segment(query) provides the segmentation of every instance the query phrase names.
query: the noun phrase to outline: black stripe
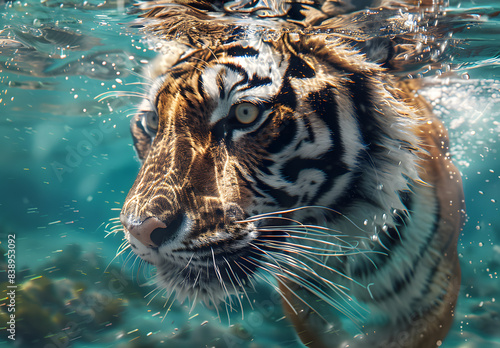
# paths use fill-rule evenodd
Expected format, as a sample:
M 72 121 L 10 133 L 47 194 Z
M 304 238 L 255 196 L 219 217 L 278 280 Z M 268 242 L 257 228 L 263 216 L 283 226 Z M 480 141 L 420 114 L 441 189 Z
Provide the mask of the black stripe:
M 416 308 L 415 312 L 420 311 L 437 304 L 438 301 L 444 297 L 446 293 L 445 291 L 440 295 L 436 298 L 433 297 L 433 302 L 429 303 L 422 302 L 426 296 L 434 290 L 433 287 L 436 287 L 435 283 L 433 279 L 437 272 L 440 266 L 442 259 L 440 259 L 430 270 L 426 280 L 426 283 L 424 288 L 420 294 L 420 297 L 412 300 L 410 308 Z M 421 307 L 425 304 L 424 308 Z M 440 283 L 443 280 L 439 280 Z
M 185 75 L 188 71 L 183 67 L 177 67 L 169 70 L 169 77 L 171 77 L 173 79 L 178 79 Z
M 253 48 L 251 47 L 243 47 L 240 45 L 236 45 L 226 49 L 226 53 L 230 56 L 237 57 L 253 57 L 258 56 L 259 52 Z
M 297 98 L 294 90 L 291 85 L 289 80 L 288 79 L 284 79 L 280 90 L 276 97 L 274 99 L 274 104 L 276 105 L 280 105 L 286 106 L 293 110 L 296 110 L 297 102 Z
M 377 301 L 384 301 L 393 296 L 395 292 L 398 293 L 412 284 L 411 280 L 413 276 L 415 270 L 423 257 L 427 254 L 430 247 L 434 238 L 439 227 L 439 219 L 436 218 L 428 236 L 425 241 L 421 243 L 419 249 L 417 253 L 417 257 L 413 259 L 411 267 L 405 272 L 403 277 L 398 277 L 393 283 L 394 293 L 387 293 L 382 295 L 374 295 L 374 299 Z M 392 256 L 393 252 L 391 252 L 387 257 L 388 259 Z M 430 271 L 435 273 L 437 269 Z M 428 287 L 431 284 L 427 284 Z M 387 264 L 387 261 L 384 263 Z
M 232 63 L 224 63 L 223 65 L 228 69 L 236 72 L 245 77 L 245 83 L 248 79 L 248 75 L 247 72 L 244 68 L 239 65 Z
M 312 92 L 307 96 L 307 101 L 318 117 L 328 126 L 330 135 L 331 135 L 333 142 L 333 146 L 338 157 L 345 152 L 345 150 L 340 137 L 340 129 L 338 117 L 338 107 L 335 98 L 335 94 L 332 87 L 329 86 L 318 91 Z
M 236 83 L 230 88 L 229 93 L 230 94 L 238 87 L 247 83 L 249 78 L 246 70 L 240 66 L 232 63 L 227 63 L 223 65 L 227 68 L 227 69 L 235 71 L 239 74 L 243 76 L 242 80 Z
M 304 159 L 297 157 L 290 159 L 283 167 L 281 171 L 283 176 L 287 181 L 294 182 L 298 179 L 299 173 L 303 170 L 312 168 L 321 170 L 324 172 L 326 171 L 322 168 L 326 167 L 327 163 L 321 159 Z
M 336 100 L 336 96 L 333 87 L 329 86 L 318 91 L 312 92 L 307 96 L 307 101 L 316 114 L 327 125 L 333 144 L 330 149 L 315 162 L 314 168 L 321 170 L 327 174 L 327 180 L 322 184 L 317 193 L 308 204 L 314 204 L 321 196 L 330 191 L 333 186 L 335 181 L 339 176 L 348 173 L 348 166 L 343 162 L 341 158 L 345 151 L 340 134 L 340 127 L 338 117 L 338 108 Z
M 191 112 L 199 107 L 199 102 L 192 96 L 196 95 L 193 88 L 190 86 L 185 85 L 179 92 L 183 98 L 186 103 L 188 108 Z
M 292 118 L 286 118 L 280 125 L 276 132 L 278 135 L 270 144 L 267 148 L 268 153 L 277 153 L 281 151 L 295 139 L 297 132 L 296 120 Z M 296 94 L 291 86 L 289 80 L 285 79 L 281 87 L 280 91 L 274 99 L 273 104 L 278 106 L 282 105 L 294 110 L 295 110 L 297 102 Z M 272 118 L 273 115 L 269 115 L 269 119 Z
M 373 156 L 374 154 L 382 152 L 385 154 L 387 151 L 386 147 L 380 145 L 383 137 L 387 137 L 387 133 L 385 129 L 382 128 L 374 114 L 378 108 L 376 106 L 373 102 L 374 97 L 371 89 L 371 85 L 366 76 L 355 73 L 351 75 L 351 82 L 347 86 L 352 97 L 353 106 L 355 110 L 355 114 L 364 144 L 366 144 L 368 152 Z
M 285 119 L 281 124 L 276 131 L 279 135 L 273 140 L 267 148 L 268 153 L 279 153 L 295 139 L 297 132 L 297 127 L 295 119 Z M 267 119 L 272 119 L 271 114 Z
M 219 94 L 219 98 L 221 99 L 225 99 L 225 91 L 224 76 L 224 71 L 221 71 L 217 74 L 216 79 L 216 84 L 218 88 Z
M 378 237 L 382 245 L 378 245 L 372 250 L 376 252 L 386 253 L 386 255 L 374 254 L 369 256 L 371 260 L 361 259 L 352 270 L 352 275 L 355 277 L 361 277 L 369 273 L 373 273 L 389 264 L 396 248 L 400 247 L 405 237 L 407 224 L 410 217 L 402 211 L 398 211 L 393 216 L 395 223 L 395 228 L 389 228 L 387 232 L 379 233 Z M 411 214 L 412 206 L 413 202 L 412 201 L 413 194 L 409 191 L 399 191 L 400 200 L 404 205 L 409 214 Z M 387 252 L 387 248 L 391 252 L 387 253 Z
M 377 166 L 372 170 L 377 170 L 389 165 L 397 165 L 397 163 L 387 163 L 387 148 L 381 144 L 384 137 L 388 137 L 386 130 L 382 129 L 374 114 L 377 109 L 373 102 L 372 91 L 370 87 L 371 83 L 368 77 L 355 72 L 348 72 L 351 80 L 345 85 L 348 90 L 351 97 L 355 115 L 361 135 L 363 144 L 365 144 L 364 150 L 357 155 L 357 163 L 365 164 L 374 162 Z M 373 200 L 370 196 L 373 193 L 362 191 L 362 182 L 363 178 L 362 174 L 363 166 L 353 174 L 357 177 L 352 183 L 349 189 L 336 200 L 334 208 L 342 209 L 344 211 L 361 200 L 372 203 L 375 206 L 383 208 L 380 203 Z M 322 91 L 322 93 L 315 96 L 315 103 L 311 105 L 315 111 L 323 105 L 323 112 L 328 114 L 328 110 L 335 110 L 330 117 L 321 117 L 325 122 L 329 121 L 329 129 L 339 131 L 333 92 L 333 87 Z M 339 155 L 344 152 L 343 146 L 339 134 L 333 134 L 335 150 Z
M 315 77 L 315 70 L 306 62 L 302 59 L 296 55 L 292 55 L 290 58 L 290 62 L 284 77 L 290 77 L 302 79 L 307 78 L 311 78 Z
M 298 196 L 292 196 L 288 194 L 284 191 L 274 188 L 266 184 L 255 175 L 254 177 L 256 184 L 257 188 L 263 192 L 268 193 L 278 204 L 280 208 L 288 208 L 292 207 L 296 204 L 298 200 Z
M 242 172 L 241 171 L 238 167 L 236 167 L 234 168 L 237 173 L 237 178 L 243 182 L 243 186 L 245 187 L 252 192 L 253 196 L 253 197 L 264 198 L 265 196 L 263 195 L 258 191 L 253 188 L 253 183 L 246 179 Z M 255 177 L 255 173 L 251 173 L 251 177 Z
M 274 163 L 273 161 L 266 159 L 265 159 L 261 161 L 262 166 L 259 166 L 259 170 L 263 173 L 267 175 L 272 175 L 271 170 L 270 172 L 269 167 L 273 165 Z
M 310 143 L 314 143 L 315 141 L 315 135 L 311 125 L 308 123 L 305 125 L 308 135 L 307 141 Z
M 267 77 L 260 77 L 255 74 L 248 80 L 247 86 L 241 89 L 241 91 L 242 91 L 258 87 L 266 85 L 270 85 L 272 82 L 271 78 Z
M 203 99 L 205 99 L 207 98 L 207 94 L 203 86 L 203 78 L 202 80 L 203 74 L 200 74 L 198 77 L 198 91 L 200 95 Z

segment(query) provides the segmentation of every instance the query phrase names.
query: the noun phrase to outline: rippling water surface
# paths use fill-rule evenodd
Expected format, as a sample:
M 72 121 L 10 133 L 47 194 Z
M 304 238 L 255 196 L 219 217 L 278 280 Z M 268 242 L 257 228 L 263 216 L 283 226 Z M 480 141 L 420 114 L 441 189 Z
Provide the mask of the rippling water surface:
M 16 342 L 9 340 L 6 330 L 0 330 L 0 341 L 24 347 L 152 347 L 161 345 L 195 347 L 213 346 L 222 347 L 298 347 L 278 305 L 279 301 L 265 286 L 259 287 L 253 309 L 248 305 L 243 315 L 239 312 L 229 315 L 200 307 L 190 310 L 187 305 L 172 304 L 159 296 L 147 295 L 151 288 L 138 285 L 150 276 L 127 255 L 112 260 L 122 240 L 120 234 L 105 237 L 115 224 L 121 205 L 138 169 L 128 128 L 135 97 L 108 98 L 101 102 L 98 96 L 109 91 L 132 91 L 141 93 L 141 75 L 146 63 L 155 56 L 136 31 L 124 25 L 134 18 L 124 10 L 132 4 L 122 2 L 33 0 L 1 3 L 0 25 L 0 250 L 3 255 L 8 247 L 8 235 L 16 235 L 16 283 L 24 292 L 16 301 Z M 453 33 L 443 62 L 410 72 L 413 78 L 422 77 L 422 94 L 432 102 L 436 112 L 449 127 L 453 154 L 464 179 L 469 219 L 458 244 L 463 272 L 462 287 L 455 324 L 443 347 L 500 347 L 500 164 L 499 157 L 500 110 L 500 1 L 451 1 L 445 19 Z M 1 285 L 0 329 L 9 321 L 7 309 L 7 260 L 0 257 L 0 278 Z

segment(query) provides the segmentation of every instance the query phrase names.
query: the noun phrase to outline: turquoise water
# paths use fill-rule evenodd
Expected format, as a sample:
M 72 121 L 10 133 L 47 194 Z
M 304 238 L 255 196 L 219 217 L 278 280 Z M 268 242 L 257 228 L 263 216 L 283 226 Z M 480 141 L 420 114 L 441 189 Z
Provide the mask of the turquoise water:
M 15 235 L 16 284 L 24 289 L 16 301 L 16 341 L 8 340 L 8 331 L 0 330 L 0 341 L 23 347 L 146 347 L 165 346 L 205 347 L 299 347 L 292 330 L 283 318 L 278 297 L 263 285 L 254 291 L 252 307 L 244 303 L 244 313 L 229 308 L 209 309 L 173 303 L 143 284 L 150 276 L 150 271 L 126 255 L 113 258 L 122 241 L 122 234 L 109 234 L 139 167 L 129 133 L 129 116 L 133 111 L 134 97 L 109 98 L 101 102 L 96 97 L 108 91 L 140 91 L 141 71 L 154 54 L 141 40 L 141 35 L 124 25 L 134 18 L 123 9 L 131 4 L 94 1 L 28 1 L 1 3 L 0 28 L 0 247 L 6 256 L 0 260 L 0 269 L 7 270 L 8 235 Z M 454 327 L 442 347 L 500 347 L 500 163 L 498 159 L 500 124 L 500 1 L 450 1 L 447 18 L 455 40 L 450 43 L 447 60 L 439 66 L 412 72 L 415 77 L 424 76 L 422 94 L 432 102 L 436 113 L 448 125 L 455 161 L 463 175 L 469 219 L 458 244 L 463 272 L 461 293 Z M 8 322 L 7 271 L 0 273 L 1 289 L 0 328 Z

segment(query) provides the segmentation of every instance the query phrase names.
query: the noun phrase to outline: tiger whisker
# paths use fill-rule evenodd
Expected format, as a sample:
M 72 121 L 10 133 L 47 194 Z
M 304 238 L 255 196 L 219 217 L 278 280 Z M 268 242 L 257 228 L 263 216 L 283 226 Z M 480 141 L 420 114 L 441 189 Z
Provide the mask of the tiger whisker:
M 137 276 L 135 278 L 137 282 L 138 280 L 138 273 L 141 266 L 142 262 L 144 262 L 142 259 L 137 256 L 138 255 L 133 254 L 135 257 L 131 267 L 130 266 L 131 270 L 132 270 L 137 267 L 138 268 L 137 272 Z M 133 280 L 134 278 L 135 272 L 131 272 L 132 278 Z
M 134 266 L 137 261 L 138 257 L 133 251 L 130 247 L 127 257 L 126 255 L 126 257 L 122 267 L 122 272 L 125 272 L 126 267 L 128 263 L 132 260 L 133 260 L 132 265 L 128 268 L 133 269 L 134 267 L 136 266 Z
M 334 308 L 348 317 L 354 322 L 358 322 L 359 318 L 355 316 L 352 312 L 339 302 L 332 297 L 322 289 L 318 287 L 318 286 L 297 274 L 295 270 L 291 271 L 285 268 L 283 273 L 277 272 L 276 266 L 270 263 L 266 262 L 262 262 L 259 264 L 254 263 L 256 266 L 269 273 L 277 277 L 282 277 L 296 284 L 305 288 L 320 299 L 324 301 Z M 317 277 L 321 280 L 325 279 L 319 276 Z M 344 299 L 345 302 L 349 304 L 349 301 Z M 361 315 L 357 310 L 359 317 Z M 335 288 L 331 290 L 335 290 Z M 265 265 L 266 267 L 262 266 Z M 347 298 L 351 299 L 350 297 Z
M 231 301 L 230 297 L 228 297 L 228 301 L 226 301 L 225 302 L 225 308 L 227 315 L 228 320 L 228 324 L 229 326 L 231 325 L 230 323 L 231 319 L 230 321 L 230 310 L 232 313 L 232 310 L 233 312 L 231 305 L 232 301 Z M 229 301 L 229 305 L 230 309 L 229 311 L 228 307 L 228 303 Z
M 183 278 L 180 282 L 181 285 L 185 284 L 189 284 L 190 282 L 189 283 L 190 278 L 189 278 L 191 274 L 191 269 L 189 269 L 187 274 L 185 274 Z M 179 274 L 183 271 L 179 271 L 178 274 Z
M 152 78 L 149 82 L 138 81 L 134 82 L 128 82 L 123 85 L 127 86 L 136 85 L 144 86 L 149 88 L 151 86 L 151 82 L 153 82 Z
M 109 237 L 111 235 L 115 235 L 119 232 L 124 232 L 124 231 L 123 227 L 116 226 L 104 232 L 107 234 L 103 237 L 105 238 Z
M 143 259 L 140 259 L 139 263 L 138 264 L 136 275 L 136 279 L 139 280 L 140 278 L 140 273 L 143 269 L 143 267 L 145 263 Z
M 168 314 L 171 310 L 171 308 L 174 302 L 175 302 L 175 297 L 171 302 L 169 306 L 165 312 L 165 313 L 161 321 L 162 322 L 163 322 Z M 173 293 L 174 292 L 170 292 L 168 295 L 167 301 L 166 299 L 163 309 L 164 308 L 165 308 Z
M 305 303 L 310 309 L 317 313 L 320 317 L 324 319 L 312 306 L 305 301 L 282 281 L 278 278 L 281 277 L 294 283 L 300 286 L 306 287 L 309 291 L 314 292 L 308 286 L 301 283 L 291 278 L 283 273 L 277 273 L 273 270 L 268 269 L 262 265 L 258 262 L 253 262 L 246 259 L 246 261 L 253 264 L 258 268 L 273 276 L 272 277 L 282 284 L 293 294 L 299 299 Z M 262 279 L 272 287 L 275 291 L 279 293 L 282 298 L 296 314 L 298 314 L 295 308 L 289 301 L 287 297 L 283 294 L 282 290 L 260 274 L 256 272 L 255 276 Z M 324 301 L 331 305 L 335 308 L 337 308 L 337 306 L 331 304 L 331 301 Z M 271 265 L 273 269 L 276 266 Z M 316 296 L 321 297 L 316 294 Z M 293 273 L 294 272 L 288 272 Z
M 190 298 L 190 301 L 192 301 L 192 303 L 190 307 L 190 309 L 188 313 L 191 314 L 193 311 L 197 303 L 198 293 L 199 292 L 195 292 L 194 297 L 192 300 Z
M 143 278 L 148 282 L 153 281 L 154 277 L 154 276 L 151 271 L 150 265 L 145 262 L 143 262 L 142 273 Z M 148 272 L 147 274 L 145 273 Z
M 347 235 L 341 234 L 333 235 L 330 233 L 342 233 L 339 231 L 322 226 L 312 225 L 307 225 L 301 224 L 303 225 L 279 225 L 275 226 L 271 225 L 259 226 L 258 229 L 264 231 L 278 231 L 282 230 L 287 231 L 298 233 L 315 235 L 323 237 L 332 237 L 334 236 L 339 237 L 343 236 L 347 237 Z
M 219 60 L 217 56 L 212 49 L 208 46 L 206 46 L 207 50 L 211 53 L 217 63 L 219 63 Z
M 212 294 L 210 294 L 209 297 L 212 302 L 214 305 L 215 311 L 216 309 L 217 316 L 219 319 L 219 321 L 221 321 L 220 312 L 219 314 L 218 306 L 216 305 L 217 303 L 214 298 Z
M 270 258 L 275 261 L 276 265 L 279 267 L 281 267 L 279 263 L 275 260 L 274 259 L 269 253 L 268 255 L 268 252 L 264 250 L 263 249 L 258 247 L 257 245 L 253 243 L 249 243 L 250 246 L 254 248 L 263 253 Z
M 119 219 L 113 218 L 108 221 L 110 222 L 107 222 L 104 228 L 105 233 L 106 232 L 110 229 L 113 229 L 118 227 L 122 227 L 121 222 L 120 223 Z
M 163 308 L 165 308 L 167 305 L 170 299 L 174 292 L 172 290 L 164 289 L 163 290 L 164 294 L 165 292 L 165 297 L 166 299 L 162 307 Z M 160 293 L 162 292 L 161 290 Z M 166 314 L 168 311 L 167 309 L 167 311 Z
M 359 240 L 354 243 L 349 243 L 346 241 L 341 240 L 343 244 L 321 239 L 311 238 L 300 236 L 290 236 L 285 239 L 281 236 L 272 234 L 268 235 L 263 234 L 265 235 L 260 235 L 259 241 L 262 243 L 266 242 L 279 243 L 294 245 L 308 249 L 313 250 L 324 251 L 329 253 L 338 252 L 349 252 L 356 251 L 369 252 L 373 251 L 370 249 L 361 249 Z M 304 241 L 309 242 L 308 244 L 305 244 Z
M 109 228 L 109 229 L 113 231 L 117 229 L 123 231 L 124 231 L 124 230 L 123 226 L 119 223 L 114 223 L 115 225 Z
M 195 65 L 194 64 L 190 64 L 194 67 L 193 68 L 200 72 L 204 71 L 203 70 Z M 201 60 L 200 58 L 199 60 Z
M 276 256 L 273 257 L 273 261 L 279 260 L 281 259 L 285 261 L 283 264 L 288 266 L 290 263 L 294 263 L 294 268 L 300 269 L 302 270 L 311 276 L 317 279 L 322 283 L 326 283 L 330 289 L 334 291 L 343 297 L 347 297 L 350 301 L 352 298 L 348 295 L 341 289 L 349 290 L 348 288 L 330 281 L 321 276 L 308 265 L 302 261 L 295 258 L 288 254 L 278 253 L 272 253 Z M 358 285 L 363 286 L 363 285 L 339 271 L 332 268 L 314 258 L 307 256 L 301 253 L 299 255 L 312 262 L 328 270 L 337 274 Z M 287 272 L 294 273 L 290 271 L 284 272 L 283 273 L 283 269 L 280 265 L 279 269 L 282 274 L 289 273 Z M 284 251 L 279 248 L 276 248 L 280 251 Z
M 193 252 L 193 253 L 188 261 L 185 266 L 180 272 L 188 268 L 195 254 L 195 252 Z
M 287 239 L 287 243 L 297 244 L 296 241 L 300 242 L 305 241 L 311 242 L 303 247 L 315 248 L 318 250 L 323 250 L 327 252 L 341 251 L 348 250 L 360 250 L 359 245 L 359 240 L 354 243 L 350 243 L 341 239 L 338 239 L 344 244 L 329 241 L 322 239 L 311 238 L 300 236 L 289 235 L 286 239 Z M 284 242 L 283 239 L 284 239 L 282 235 L 270 234 L 271 235 L 262 234 L 260 240 L 261 242 L 265 241 L 274 242 Z M 312 245 L 315 244 L 319 246 L 313 247 Z M 320 244 L 323 247 L 319 247 Z
M 132 75 L 138 77 L 142 80 L 146 80 L 147 82 L 138 81 L 137 83 L 147 85 L 149 85 L 154 82 L 154 79 L 146 74 L 142 74 L 139 72 L 134 70 L 128 69 L 128 72 Z M 132 83 L 130 84 L 136 84 L 134 83 L 136 82 Z
M 126 250 L 126 249 L 131 248 L 131 247 L 127 240 L 125 238 L 122 243 L 120 245 L 117 250 L 117 252 L 120 251 L 120 252 Z
M 244 265 L 243 264 L 241 265 L 236 261 L 234 261 L 234 262 L 246 276 L 246 280 L 247 280 L 251 288 L 255 291 L 256 291 L 256 288 L 252 281 L 252 277 L 250 276 L 254 273 Z M 247 271 L 243 269 L 243 267 L 247 268 L 248 272 Z
M 256 219 L 254 215 L 254 217 L 243 220 L 235 221 L 235 223 L 246 223 L 259 221 L 271 219 L 276 220 L 282 220 L 296 223 L 298 225 L 302 226 L 304 225 L 297 220 L 280 216 L 264 217 L 256 217 Z
M 378 251 L 364 250 L 344 251 L 334 251 L 327 249 L 318 248 L 305 246 L 303 245 L 291 243 L 283 241 L 266 241 L 269 243 L 263 243 L 264 246 L 272 248 L 278 250 L 302 253 L 310 255 L 330 257 L 338 257 L 342 256 L 363 254 L 368 253 L 372 253 L 384 255 L 388 255 L 386 253 Z M 312 251 L 307 249 L 315 249 L 318 251 Z
M 242 314 L 242 320 L 244 319 L 243 312 L 243 306 L 240 297 L 238 296 L 239 292 L 236 287 L 232 279 L 230 274 L 229 273 L 228 269 L 225 269 L 226 272 L 235 292 L 235 295 L 240 305 L 241 310 Z M 229 262 L 224 257 L 224 260 L 229 266 Z
M 339 284 L 335 284 L 324 278 L 317 273 L 317 272 L 304 262 L 297 259 L 288 254 L 282 254 L 276 253 L 277 258 L 285 258 L 287 262 L 291 262 L 298 263 L 302 265 L 301 269 L 310 274 L 316 277 L 320 277 L 323 282 L 334 284 L 335 288 L 339 288 L 350 291 L 350 289 L 346 287 Z M 327 265 L 323 262 L 318 261 L 313 258 L 303 255 L 305 254 L 300 254 L 301 257 L 303 257 L 317 265 L 329 271 L 337 274 L 355 284 L 365 288 L 365 286 L 343 273 Z
M 212 256 L 213 260 L 213 264 L 216 275 L 218 279 L 218 280 L 227 296 L 226 297 L 231 304 L 231 297 L 228 291 L 224 281 L 220 272 L 220 270 L 216 263 L 215 256 L 212 246 L 211 248 Z
M 272 215 L 280 215 L 297 212 L 298 211 L 308 209 L 318 209 L 333 213 L 340 216 L 344 218 L 359 230 L 365 233 L 365 231 L 350 219 L 346 216 L 340 212 L 334 209 L 322 206 L 317 206 L 311 205 L 313 206 L 303 206 L 295 208 L 278 211 L 260 214 L 255 215 L 246 219 L 237 222 L 253 222 L 256 218 L 258 219 L 267 218 L 265 217 L 276 218 Z
M 118 248 L 117 253 L 116 251 L 115 255 L 110 261 L 106 267 L 104 271 L 105 272 L 109 271 L 108 270 L 108 269 L 115 260 L 124 253 L 126 252 L 126 250 L 131 246 L 127 245 L 125 245 L 125 247 L 123 242 Z M 120 249 L 121 247 L 121 251 Z
M 266 217 L 271 217 L 274 215 L 280 215 L 297 212 L 298 211 L 308 209 L 318 208 L 319 209 L 323 209 L 337 214 L 343 216 L 343 214 L 333 209 L 327 207 L 319 206 L 303 206 L 299 207 L 288 209 L 265 213 L 253 215 L 253 216 L 248 218 L 242 221 L 251 220 L 252 220 L 257 217 L 257 218 Z
M 319 225 L 301 224 L 299 225 L 277 225 L 275 226 L 271 225 L 259 226 L 258 229 L 263 230 L 278 231 L 282 229 L 286 231 L 297 233 L 315 235 L 322 237 L 334 237 L 339 238 L 343 237 L 348 238 L 353 236 L 342 233 L 341 231 L 324 226 Z M 362 238 L 361 236 L 356 238 Z
M 276 280 L 289 291 L 294 296 L 314 312 L 322 319 L 326 322 L 326 319 L 314 308 L 310 305 L 308 301 L 305 300 L 287 285 L 285 281 L 278 277 L 276 277 Z M 288 305 L 293 311 L 296 315 L 298 314 L 296 309 L 295 308 L 289 301 L 285 295 L 281 292 L 280 291 L 280 296 L 285 300 Z
M 147 306 L 149 306 L 152 301 L 153 301 L 155 297 L 163 291 L 166 290 L 159 285 L 156 287 L 144 296 L 144 298 L 146 298 L 150 296 L 153 292 L 156 292 L 156 294 L 150 298 L 148 302 L 147 301 Z
M 125 118 L 127 118 L 131 116 L 136 114 L 136 113 L 140 111 L 140 108 L 136 106 L 134 106 L 129 108 L 128 108 L 124 110 L 123 109 L 123 113 L 127 113 L 126 115 Z M 127 112 L 132 112 L 130 113 Z
M 201 274 L 201 270 L 199 270 L 195 279 L 192 286 L 194 289 L 198 283 L 199 278 Z
M 272 289 L 278 293 L 282 298 L 295 312 L 297 315 L 297 313 L 294 308 L 294 307 L 289 301 L 278 286 L 277 286 L 270 280 L 266 278 L 263 274 L 259 273 L 254 273 L 254 278 L 259 278 L 269 285 L 270 285 Z M 254 263 L 249 261 L 249 260 L 244 257 L 241 257 L 244 261 L 255 264 Z M 246 266 L 242 264 L 241 266 L 236 262 L 235 262 L 240 268 L 243 267 L 247 268 L 250 271 Z M 273 275 L 271 272 L 266 272 L 266 274 L 270 274 Z M 274 277 L 273 277 L 273 279 L 278 279 Z
M 241 280 L 237 274 L 235 274 L 230 264 L 225 257 L 223 257 L 228 267 L 235 279 L 242 291 L 245 295 L 247 299 L 252 310 L 253 310 L 253 306 L 247 293 L 244 286 L 241 281 Z M 243 318 L 243 308 L 240 300 L 239 299 L 242 310 L 242 320 Z
M 142 93 L 131 91 L 108 91 L 100 94 L 94 97 L 95 100 L 96 98 L 98 102 L 102 102 L 106 99 L 113 97 L 119 98 L 128 97 L 137 97 L 141 99 L 147 99 L 147 95 L 145 95 Z
M 331 236 L 332 238 L 337 239 L 346 245 L 339 244 L 325 240 L 299 236 L 290 235 L 286 238 L 290 238 L 296 240 L 301 240 L 310 241 L 315 243 L 319 243 L 327 245 L 331 247 L 346 249 L 358 249 L 360 243 L 356 241 L 356 244 L 352 244 L 335 236 Z M 266 235 L 261 234 L 260 237 L 264 238 L 268 238 L 271 240 L 282 238 L 282 236 L 274 234 Z M 368 238 L 361 237 L 357 239 L 364 239 L 368 240 Z M 258 231 L 262 231 L 259 228 Z M 287 229 L 285 232 L 289 232 Z M 324 249 L 327 250 L 332 250 L 330 249 Z M 278 231 L 282 230 L 275 230 Z
M 130 245 L 125 241 L 121 243 L 119 247 L 118 247 L 114 257 L 112 261 L 117 257 L 123 254 L 126 250 L 130 248 Z
M 196 60 L 202 62 L 202 63 L 205 68 L 208 67 L 208 63 L 204 60 L 200 58 L 196 57 L 192 57 L 193 60 Z

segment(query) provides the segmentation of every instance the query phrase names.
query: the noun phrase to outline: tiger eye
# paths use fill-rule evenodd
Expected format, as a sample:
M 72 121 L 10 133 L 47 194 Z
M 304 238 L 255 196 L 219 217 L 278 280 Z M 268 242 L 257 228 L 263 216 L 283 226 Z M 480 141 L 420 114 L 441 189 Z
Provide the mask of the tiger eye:
M 158 117 L 157 113 L 153 111 L 150 111 L 145 114 L 146 125 L 150 131 L 156 132 L 158 128 Z
M 242 103 L 236 106 L 235 113 L 236 118 L 240 123 L 245 124 L 249 124 L 255 121 L 257 118 L 259 114 L 259 108 L 255 105 L 251 103 L 245 102 L 247 103 Z

